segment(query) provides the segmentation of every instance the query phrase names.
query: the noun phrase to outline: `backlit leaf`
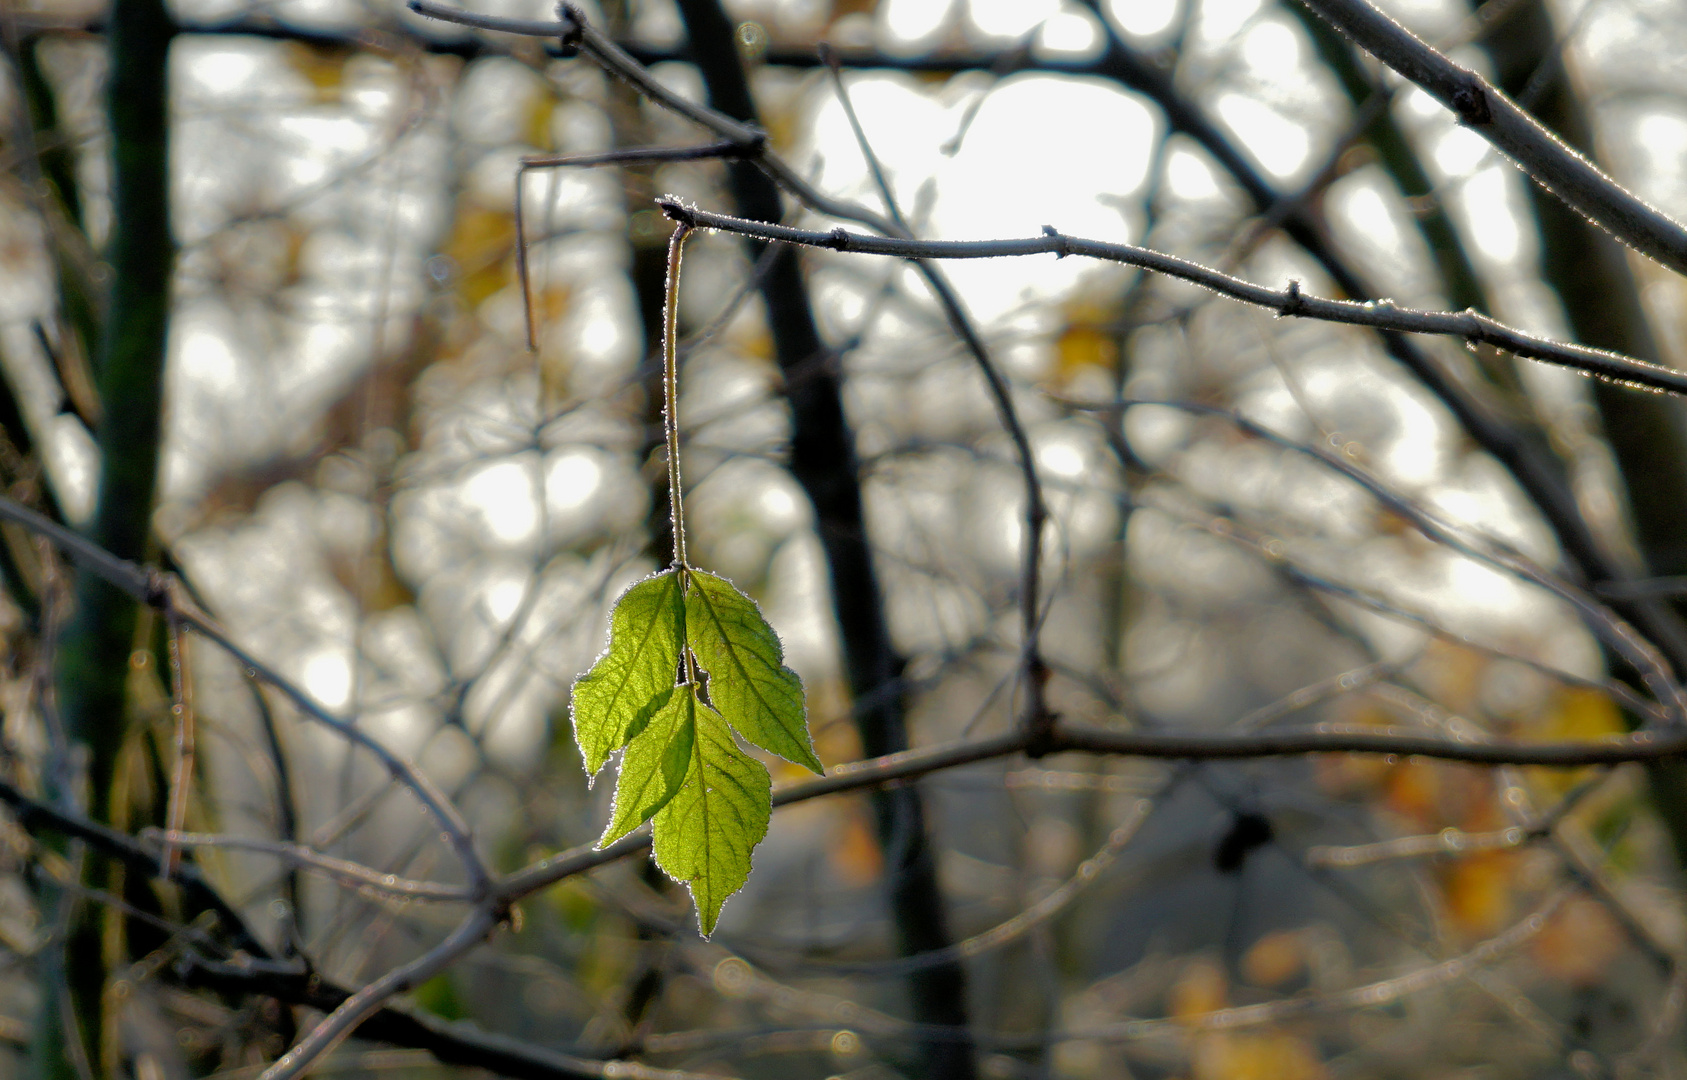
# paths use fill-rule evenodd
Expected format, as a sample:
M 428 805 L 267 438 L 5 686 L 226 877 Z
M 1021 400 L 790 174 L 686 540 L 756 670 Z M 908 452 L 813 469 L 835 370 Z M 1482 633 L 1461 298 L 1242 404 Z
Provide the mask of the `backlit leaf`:
M 671 877 L 688 885 L 697 910 L 700 930 L 706 937 L 713 931 L 724 901 L 744 885 L 751 869 L 751 852 L 767 833 L 771 809 L 771 780 L 765 768 L 740 750 L 721 715 L 695 698 L 693 691 L 682 686 L 675 696 L 688 699 L 695 722 L 687 773 L 677 792 L 654 816 L 654 854 L 657 864 Z
M 824 772 L 808 733 L 802 683 L 794 671 L 784 666 L 781 643 L 752 600 L 723 578 L 693 569 L 685 599 L 685 628 L 688 646 L 709 676 L 708 698 L 733 729 L 755 746 L 819 773 Z
M 643 729 L 631 739 L 621 760 L 611 821 L 597 846 L 601 849 L 635 829 L 667 803 L 680 788 L 689 770 L 695 722 L 694 708 L 702 707 L 689 686 L 671 687 L 659 700 L 659 704 Z
M 619 598 L 612 612 L 609 648 L 573 687 L 571 707 L 576 738 L 588 773 L 595 776 L 609 756 L 639 733 L 675 685 L 684 634 L 685 607 L 679 592 L 678 575 L 668 570 L 636 583 Z

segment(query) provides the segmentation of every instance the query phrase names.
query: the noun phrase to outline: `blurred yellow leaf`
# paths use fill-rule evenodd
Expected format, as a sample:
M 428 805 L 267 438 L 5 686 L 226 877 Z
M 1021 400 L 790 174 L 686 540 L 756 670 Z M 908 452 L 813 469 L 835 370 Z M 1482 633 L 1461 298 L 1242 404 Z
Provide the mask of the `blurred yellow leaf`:
M 1419 758 L 1409 758 L 1391 766 L 1386 780 L 1383 801 L 1388 809 L 1427 828 L 1438 821 L 1445 803 L 1441 783 L 1441 770 L 1433 763 Z
M 311 83 L 319 101 L 331 102 L 339 100 L 345 62 L 349 54 L 348 50 L 332 47 L 322 47 L 296 41 L 288 41 L 283 44 L 283 54 L 291 67 Z
M 1537 724 L 1525 730 L 1525 737 L 1547 741 L 1591 740 L 1623 732 L 1625 727 L 1621 713 L 1608 695 L 1594 688 L 1569 686 L 1559 689 L 1550 709 Z M 1588 769 L 1529 769 L 1530 778 L 1540 789 L 1560 795 L 1587 777 Z
M 451 235 L 440 251 L 456 263 L 459 275 L 459 289 L 466 303 L 472 307 L 507 285 L 512 275 L 505 262 L 512 252 L 515 235 L 513 218 L 509 213 L 466 205 L 459 208 Z
M 1112 336 L 1096 325 L 1088 323 L 1073 323 L 1062 333 L 1057 342 L 1057 379 L 1062 385 L 1087 368 L 1113 369 L 1117 354 L 1117 345 Z
M 1329 1074 L 1306 1040 L 1286 1033 L 1267 1032 L 1216 1033 L 1203 1037 L 1197 1044 L 1193 1062 L 1193 1080 L 1321 1080 Z
M 1536 730 L 1540 738 L 1548 740 L 1589 739 L 1620 733 L 1625 730 L 1621 714 L 1615 704 L 1605 692 L 1590 687 L 1569 686 L 1559 690 L 1553 709 Z
M 846 886 L 863 887 L 879 879 L 883 865 L 883 856 L 863 805 L 859 805 L 846 813 L 828 853 L 833 871 Z

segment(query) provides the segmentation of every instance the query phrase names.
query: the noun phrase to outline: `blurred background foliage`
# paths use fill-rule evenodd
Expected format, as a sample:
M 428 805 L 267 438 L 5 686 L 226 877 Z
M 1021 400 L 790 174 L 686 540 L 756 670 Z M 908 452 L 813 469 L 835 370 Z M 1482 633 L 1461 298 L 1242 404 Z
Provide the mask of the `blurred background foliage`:
M 702 161 L 522 174 L 538 350 L 527 351 L 516 268 L 516 167 L 523 156 L 703 142 L 709 137 L 553 43 L 465 31 L 360 0 L 185 0 L 168 9 L 168 224 L 176 246 L 156 434 L 116 434 L 147 401 L 117 390 L 123 135 L 105 87 L 150 45 L 108 47 L 122 20 L 76 0 L 13 0 L 0 15 L 7 53 L 0 200 L 0 473 L 10 497 L 105 537 L 127 507 L 133 557 L 169 567 L 238 642 L 428 773 L 464 811 L 498 871 L 592 842 L 607 818 L 609 785 L 587 786 L 566 713 L 567 687 L 603 647 L 608 604 L 669 557 L 656 359 L 667 231 L 653 195 L 741 210 L 749 167 Z M 1071 755 L 951 769 L 884 796 L 848 795 L 782 809 L 712 941 L 698 939 L 685 895 L 639 857 L 571 878 L 521 904 L 516 924 L 408 997 L 402 1008 L 585 1060 L 583 1076 L 611 1060 L 712 1075 L 1271 1078 L 1682 1075 L 1687 787 L 1667 769 L 1496 769 L 1358 756 L 1193 765 Z M 1100 725 L 1199 730 L 1321 721 L 1544 739 L 1592 738 L 1651 721 L 1574 611 L 1547 592 L 1427 540 L 1364 488 L 1228 417 L 1337 453 L 1420 506 L 1587 585 L 1687 574 L 1687 426 L 1679 403 L 1453 343 L 1278 318 L 1120 267 L 1041 257 L 946 268 L 1008 382 L 1048 496 L 1040 638 L 1051 710 Z M 1068 233 L 1148 244 L 1271 285 L 1434 308 L 1475 306 L 1527 329 L 1687 365 L 1687 287 L 1566 212 L 1430 98 L 1360 55 L 1291 0 L 736 0 L 600 0 L 584 12 L 679 94 L 729 110 L 729 68 L 743 71 L 771 147 L 821 190 L 877 208 L 879 195 L 815 43 L 837 47 L 849 96 L 915 233 L 941 239 Z M 720 235 L 690 241 L 680 303 L 683 424 L 694 559 L 757 597 L 806 683 L 815 742 L 825 763 L 1009 730 L 1019 717 L 1024 487 L 986 383 L 912 266 L 835 252 L 767 256 Z M 236 955 L 180 887 L 92 861 L 18 817 L 0 825 L 0 1074 L 253 1078 L 320 1015 L 299 1000 L 214 983 L 203 959 Z M 1502 87 L 1658 206 L 1687 216 L 1687 17 L 1670 0 L 1391 0 L 1389 13 Z M 47 801 L 65 736 L 92 742 L 90 814 L 128 833 L 166 823 L 179 747 L 167 627 L 144 611 L 104 655 L 101 706 L 64 652 L 88 647 L 89 591 L 43 541 L 3 525 L 3 781 Z M 198 741 L 182 822 L 190 831 L 296 842 L 391 875 L 459 880 L 449 850 L 405 788 L 206 643 L 187 656 Z M 288 968 L 357 986 L 437 942 L 454 911 L 344 885 L 265 853 L 201 848 L 192 860 Z M 477 1076 L 397 1036 L 345 1042 L 323 1074 Z M 1681 671 L 1687 668 L 1668 582 L 1606 589 Z M 548 19 L 544 5 L 502 0 L 487 13 Z M 819 229 L 836 223 L 787 200 L 785 220 Z M 114 461 L 143 476 L 119 506 Z

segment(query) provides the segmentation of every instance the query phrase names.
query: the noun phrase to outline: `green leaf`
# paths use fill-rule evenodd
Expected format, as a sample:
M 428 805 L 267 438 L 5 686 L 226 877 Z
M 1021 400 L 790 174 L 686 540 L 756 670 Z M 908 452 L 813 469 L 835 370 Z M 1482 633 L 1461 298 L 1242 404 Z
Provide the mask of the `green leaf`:
M 600 850 L 635 829 L 670 801 L 680 788 L 690 768 L 695 724 L 695 708 L 700 705 L 688 686 L 672 687 L 662 696 L 647 724 L 629 743 L 621 760 L 611 821 L 598 844 Z
M 805 701 L 801 681 L 794 671 L 784 666 L 781 643 L 752 600 L 723 578 L 703 571 L 691 570 L 685 598 L 684 629 L 688 646 L 710 677 L 707 690 L 711 701 L 732 728 L 757 747 L 821 774 L 824 770 L 815 753 L 807 728 Z
M 688 884 L 697 910 L 700 930 L 705 937 L 712 933 L 724 901 L 743 886 L 751 869 L 751 851 L 766 836 L 771 814 L 771 780 L 765 768 L 740 750 L 721 714 L 695 698 L 693 689 L 682 686 L 674 696 L 690 702 L 694 732 L 686 775 L 677 792 L 654 816 L 653 849 L 657 865 L 676 880 Z
M 588 774 L 596 776 L 610 754 L 639 733 L 675 685 L 684 637 L 685 606 L 681 597 L 677 572 L 669 570 L 635 583 L 618 599 L 612 612 L 609 647 L 588 672 L 574 683 L 571 705 L 575 734 Z

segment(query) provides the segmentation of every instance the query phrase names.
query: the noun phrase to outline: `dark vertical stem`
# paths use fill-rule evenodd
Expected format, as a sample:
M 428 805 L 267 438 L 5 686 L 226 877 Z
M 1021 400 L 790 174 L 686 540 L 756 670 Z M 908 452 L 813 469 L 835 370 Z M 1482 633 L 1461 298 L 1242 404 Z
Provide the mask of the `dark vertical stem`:
M 113 0 L 108 28 L 109 73 L 107 105 L 112 153 L 113 232 L 108 257 L 113 277 L 98 382 L 104 417 L 98 434 L 102 471 L 89 538 L 118 557 L 139 560 L 145 556 L 155 488 L 173 247 L 168 214 L 167 137 L 167 62 L 173 26 L 162 0 Z M 138 618 L 134 601 L 98 577 L 86 573 L 77 580 L 75 613 L 56 655 L 56 685 L 61 721 L 69 743 L 86 756 L 89 813 L 98 822 L 110 821 L 115 768 L 124 735 L 126 681 Z M 98 930 L 88 919 L 74 919 L 59 955 L 71 1007 L 86 1046 L 97 1046 L 104 972 Z M 71 1054 L 56 1035 L 65 1027 L 52 1005 L 64 999 L 49 985 L 34 1056 L 38 1076 L 72 1076 Z M 50 781 L 60 802 L 74 798 L 73 779 L 61 763 L 61 773 Z
M 1596 381 L 1593 390 L 1607 439 L 1622 474 L 1641 552 L 1651 574 L 1672 575 L 1687 572 L 1687 405 L 1675 397 L 1642 393 Z M 1585 344 L 1644 357 L 1660 356 L 1642 306 L 1634 274 L 1619 243 L 1535 183 L 1526 185 L 1541 234 L 1543 276 L 1558 294 L 1576 339 Z M 1590 126 L 1560 57 L 1550 14 L 1542 0 L 1526 0 L 1488 40 L 1500 89 L 1516 97 L 1529 87 L 1528 106 L 1543 123 L 1584 155 L 1596 158 Z M 1687 768 L 1672 762 L 1648 767 L 1654 801 L 1668 825 L 1679 861 L 1687 867 Z M 1687 672 L 1687 635 L 1656 632 L 1655 625 L 1667 621 L 1680 628 L 1680 612 L 1661 601 L 1652 601 L 1653 613 L 1627 611 L 1666 655 L 1678 676 Z
M 105 414 L 99 435 L 101 474 L 89 538 L 122 559 L 142 560 L 146 553 L 157 471 L 173 244 L 168 217 L 166 65 L 172 26 L 161 0 L 117 0 L 112 10 L 109 38 L 111 64 L 108 97 L 113 163 L 113 231 L 108 260 L 112 269 L 109 324 L 103 345 L 98 388 Z M 135 602 L 99 578 L 86 574 L 77 581 L 77 613 L 61 647 L 57 681 L 61 714 L 68 737 L 87 748 L 91 814 L 106 821 L 116 752 L 121 740 L 127 660 L 133 644 L 136 615 Z
M 92 276 L 93 260 L 84 231 L 83 210 L 75 174 L 75 140 L 61 128 L 55 96 L 39 61 L 44 38 L 17 41 L 14 27 L 7 24 L 0 32 L 15 67 L 25 107 L 14 123 L 21 176 L 36 187 L 37 202 L 51 236 L 62 323 L 75 341 L 58 341 L 55 357 L 69 397 L 83 415 L 97 415 L 97 409 L 89 409 L 93 392 L 85 363 L 99 341 L 101 315 Z
M 829 369 L 794 250 L 787 248 L 774 254 L 760 285 L 793 416 L 790 469 L 811 500 L 831 576 L 831 591 L 864 754 L 875 756 L 907 749 L 906 702 L 897 685 L 904 662 L 891 642 L 864 522 L 859 467 L 836 373 Z M 873 803 L 879 839 L 885 850 L 891 909 L 904 956 L 940 949 L 952 943 L 918 788 L 906 786 L 874 792 Z M 712 107 L 742 122 L 756 123 L 755 109 L 736 48 L 732 26 L 716 0 L 678 0 Z M 964 971 L 957 962 L 928 968 L 909 976 L 915 1022 L 966 1031 L 968 1012 Z M 756 220 L 779 221 L 783 211 L 776 186 L 751 162 L 734 161 L 727 166 L 738 214 Z M 921 1074 L 931 1078 L 970 1078 L 976 1074 L 973 1046 L 963 1037 L 924 1041 Z M 758 258 L 763 245 L 751 245 Z

